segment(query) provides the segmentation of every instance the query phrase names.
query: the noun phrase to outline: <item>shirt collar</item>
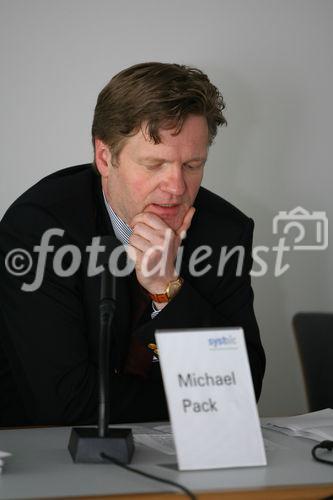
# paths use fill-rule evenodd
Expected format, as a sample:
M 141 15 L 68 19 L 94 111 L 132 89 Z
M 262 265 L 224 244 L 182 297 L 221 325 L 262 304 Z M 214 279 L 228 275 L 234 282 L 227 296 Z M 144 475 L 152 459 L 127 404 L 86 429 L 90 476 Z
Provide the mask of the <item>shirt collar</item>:
M 131 236 L 132 232 L 131 228 L 117 215 L 109 204 L 107 200 L 103 190 L 103 196 L 104 200 L 110 219 L 116 237 L 123 245 L 128 244 L 129 237 Z

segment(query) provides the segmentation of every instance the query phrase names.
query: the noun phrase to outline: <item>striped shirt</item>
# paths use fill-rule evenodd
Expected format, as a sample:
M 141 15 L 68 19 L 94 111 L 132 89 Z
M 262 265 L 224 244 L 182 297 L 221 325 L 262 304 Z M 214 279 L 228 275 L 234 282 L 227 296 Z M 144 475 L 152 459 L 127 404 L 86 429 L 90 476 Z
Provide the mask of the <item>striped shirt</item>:
M 115 235 L 120 242 L 124 245 L 128 244 L 129 237 L 131 236 L 132 232 L 131 228 L 116 214 L 106 199 L 104 192 L 103 193 L 104 201 L 106 206 Z

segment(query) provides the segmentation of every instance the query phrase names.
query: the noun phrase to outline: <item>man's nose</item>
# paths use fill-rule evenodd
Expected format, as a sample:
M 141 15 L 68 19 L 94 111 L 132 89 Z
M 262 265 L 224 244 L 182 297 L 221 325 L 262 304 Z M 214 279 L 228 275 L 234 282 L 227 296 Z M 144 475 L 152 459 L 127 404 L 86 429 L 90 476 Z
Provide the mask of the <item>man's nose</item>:
M 171 194 L 180 196 L 180 195 L 184 194 L 186 187 L 183 170 L 182 166 L 178 165 L 170 165 L 164 173 L 163 178 L 160 185 L 162 190 L 167 192 Z

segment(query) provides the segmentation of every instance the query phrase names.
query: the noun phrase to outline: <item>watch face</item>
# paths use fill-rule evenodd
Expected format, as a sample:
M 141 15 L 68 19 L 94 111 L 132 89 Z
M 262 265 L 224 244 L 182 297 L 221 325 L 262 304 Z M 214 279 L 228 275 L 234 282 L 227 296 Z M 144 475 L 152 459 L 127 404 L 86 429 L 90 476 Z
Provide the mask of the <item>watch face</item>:
M 169 286 L 168 295 L 170 299 L 174 297 L 174 296 L 177 292 L 181 286 L 182 283 L 181 280 L 178 279 L 170 283 Z

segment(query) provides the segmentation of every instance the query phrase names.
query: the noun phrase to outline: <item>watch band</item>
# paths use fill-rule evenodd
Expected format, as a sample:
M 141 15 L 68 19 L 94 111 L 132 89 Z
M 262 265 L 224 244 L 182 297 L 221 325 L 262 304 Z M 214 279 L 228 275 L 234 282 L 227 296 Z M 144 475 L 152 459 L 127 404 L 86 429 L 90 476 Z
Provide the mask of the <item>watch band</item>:
M 157 303 L 164 303 L 169 302 L 169 298 L 167 294 L 167 293 L 154 294 L 149 292 L 148 293 L 148 294 L 153 301 Z

